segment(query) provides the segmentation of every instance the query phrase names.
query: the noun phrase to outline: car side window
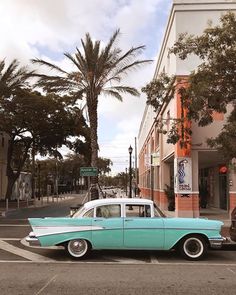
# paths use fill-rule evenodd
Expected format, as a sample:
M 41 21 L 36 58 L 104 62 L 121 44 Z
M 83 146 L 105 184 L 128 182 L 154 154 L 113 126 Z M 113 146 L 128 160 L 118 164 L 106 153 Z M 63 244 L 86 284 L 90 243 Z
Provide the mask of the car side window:
M 83 217 L 88 218 L 92 218 L 94 215 L 94 209 L 93 208 L 89 210 L 83 214 Z
M 151 217 L 151 209 L 150 205 L 145 205 L 139 204 L 141 205 L 126 204 L 125 209 L 126 217 Z
M 121 206 L 117 204 L 113 204 L 111 205 L 106 205 L 100 206 L 96 208 L 96 217 L 109 218 L 121 217 Z

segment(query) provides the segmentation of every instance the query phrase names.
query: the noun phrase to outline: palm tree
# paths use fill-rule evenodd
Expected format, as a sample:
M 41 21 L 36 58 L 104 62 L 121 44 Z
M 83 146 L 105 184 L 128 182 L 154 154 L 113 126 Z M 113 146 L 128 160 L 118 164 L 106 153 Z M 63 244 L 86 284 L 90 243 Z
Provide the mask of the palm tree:
M 127 93 L 137 97 L 140 93 L 133 87 L 126 86 L 120 84 L 123 77 L 131 70 L 135 70 L 145 63 L 151 62 L 151 60 L 139 60 L 135 58 L 146 48 L 143 46 L 133 47 L 123 54 L 121 49 L 115 46 L 116 41 L 121 31 L 116 30 L 105 47 L 101 48 L 101 41 L 92 41 L 90 34 L 86 34 L 85 40 L 81 40 L 83 52 L 77 48 L 74 56 L 68 53 L 63 54 L 75 65 L 76 71 L 68 72 L 55 65 L 40 59 L 33 59 L 32 62 L 49 67 L 50 69 L 58 71 L 59 75 L 36 75 L 40 77 L 39 84 L 46 92 L 69 93 L 74 100 L 81 99 L 85 96 L 87 107 L 90 126 L 91 148 L 91 167 L 97 167 L 98 159 L 98 138 L 97 134 L 98 122 L 98 116 L 97 111 L 99 94 L 110 95 L 121 101 L 123 100 L 122 95 Z
M 28 81 L 30 77 L 33 72 L 29 72 L 27 68 L 25 67 L 21 67 L 20 68 L 19 63 L 15 58 L 8 66 L 6 69 L 6 65 L 5 60 L 0 60 L 0 98 L 9 98 L 10 96 L 15 94 L 19 92 L 19 91 L 28 87 Z

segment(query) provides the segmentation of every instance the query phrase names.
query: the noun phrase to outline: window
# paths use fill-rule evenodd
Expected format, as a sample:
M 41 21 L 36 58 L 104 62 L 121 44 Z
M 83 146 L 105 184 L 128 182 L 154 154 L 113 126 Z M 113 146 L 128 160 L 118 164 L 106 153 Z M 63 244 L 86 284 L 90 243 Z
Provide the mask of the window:
M 154 216 L 157 217 L 166 217 L 164 213 L 157 207 L 155 203 L 154 204 Z
M 141 205 L 126 204 L 125 211 L 126 213 L 126 217 L 151 217 L 151 209 L 150 205 Z
M 120 205 L 116 205 L 111 204 L 113 205 L 108 205 L 100 206 L 96 208 L 96 217 L 108 218 L 112 218 L 121 217 L 121 209 Z
M 93 217 L 94 213 L 94 209 L 91 209 L 89 210 L 83 214 L 83 217 L 88 218 L 89 218 Z

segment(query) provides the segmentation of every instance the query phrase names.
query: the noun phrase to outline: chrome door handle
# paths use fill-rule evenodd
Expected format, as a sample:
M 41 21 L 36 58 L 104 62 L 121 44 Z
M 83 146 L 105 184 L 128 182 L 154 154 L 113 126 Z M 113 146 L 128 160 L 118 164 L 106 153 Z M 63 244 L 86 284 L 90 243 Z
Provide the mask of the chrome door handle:
M 94 222 L 100 221 L 104 220 L 101 218 L 99 219 L 94 219 Z
M 126 222 L 133 221 L 133 219 L 125 219 Z

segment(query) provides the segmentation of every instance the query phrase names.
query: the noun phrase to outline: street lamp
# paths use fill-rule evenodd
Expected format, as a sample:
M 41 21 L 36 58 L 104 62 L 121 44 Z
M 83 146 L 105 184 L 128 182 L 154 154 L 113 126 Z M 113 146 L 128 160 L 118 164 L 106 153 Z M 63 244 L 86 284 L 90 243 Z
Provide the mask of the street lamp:
M 128 147 L 129 157 L 129 198 L 132 198 L 132 168 L 131 164 L 132 166 L 131 157 L 133 149 L 131 146 L 131 144 L 129 148 Z

